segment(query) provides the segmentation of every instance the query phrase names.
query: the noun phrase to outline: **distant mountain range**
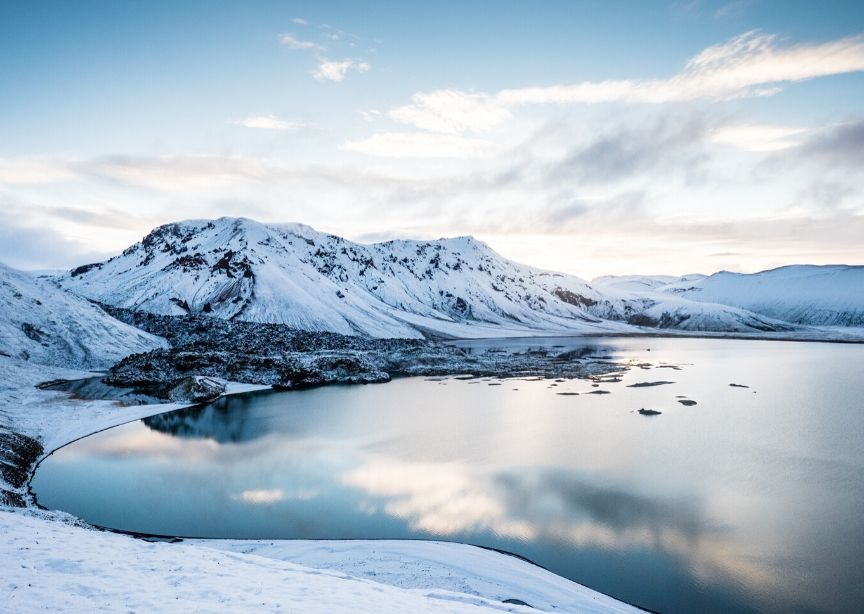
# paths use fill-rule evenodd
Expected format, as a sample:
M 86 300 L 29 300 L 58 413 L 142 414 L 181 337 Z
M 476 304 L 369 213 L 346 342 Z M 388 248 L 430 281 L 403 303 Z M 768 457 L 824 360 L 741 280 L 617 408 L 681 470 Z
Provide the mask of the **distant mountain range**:
M 722 272 L 714 275 L 602 277 L 589 283 L 575 276 L 541 270 L 507 260 L 473 237 L 359 244 L 297 224 L 272 225 L 241 218 L 182 221 L 158 227 L 120 255 L 104 262 L 81 266 L 55 279 L 64 289 L 102 303 L 163 314 L 203 314 L 225 319 L 287 324 L 298 329 L 384 337 L 479 337 L 553 334 L 632 333 L 655 329 L 723 333 L 792 333 L 811 326 L 864 327 L 864 266 L 792 266 L 750 275 Z

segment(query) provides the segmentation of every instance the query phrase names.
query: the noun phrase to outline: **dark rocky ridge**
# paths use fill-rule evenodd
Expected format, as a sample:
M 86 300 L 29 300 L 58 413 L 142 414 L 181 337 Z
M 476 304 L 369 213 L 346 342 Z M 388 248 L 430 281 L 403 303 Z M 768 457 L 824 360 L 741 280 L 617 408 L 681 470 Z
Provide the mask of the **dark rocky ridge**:
M 222 320 L 201 316 L 165 316 L 105 306 L 109 313 L 120 320 L 167 339 L 172 347 L 129 356 L 113 366 L 105 381 L 112 385 L 132 387 L 163 398 L 176 398 L 178 387 L 189 376 L 201 376 L 294 389 L 336 383 L 383 383 L 396 376 L 468 374 L 482 376 L 590 377 L 621 370 L 623 366 L 597 356 L 587 347 L 585 352 L 563 351 L 559 348 L 533 349 L 517 352 L 493 348 L 482 353 L 468 353 L 454 346 L 427 340 L 403 339 L 378 339 L 327 333 L 299 331 L 284 325 Z
M 21 492 L 30 476 L 31 470 L 43 453 L 43 447 L 40 442 L 33 438 L 22 434 L 0 429 L 0 484 L 0 506 L 5 505 L 17 507 L 24 507 L 26 502 Z M 5 485 L 12 488 L 4 488 Z

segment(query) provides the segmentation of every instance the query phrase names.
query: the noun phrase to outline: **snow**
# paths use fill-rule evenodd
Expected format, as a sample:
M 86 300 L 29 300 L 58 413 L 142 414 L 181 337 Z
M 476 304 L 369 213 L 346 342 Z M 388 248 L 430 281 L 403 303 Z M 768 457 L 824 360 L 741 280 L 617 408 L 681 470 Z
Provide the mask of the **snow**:
M 34 278 L 27 274 L 0 264 L 0 354 L 46 364 L 83 368 L 107 367 L 128 354 L 167 346 L 165 341 L 115 320 L 97 306 L 57 287 L 48 280 Z
M 770 317 L 800 324 L 822 326 L 864 326 L 864 266 L 829 265 L 825 266 L 796 265 L 783 267 L 749 275 L 727 272 L 720 272 L 700 280 L 692 281 L 680 281 L 666 286 L 661 290 L 694 301 L 719 303 L 735 306 Z
M 469 338 L 572 334 L 635 334 L 658 328 L 674 331 L 762 334 L 801 328 L 797 325 L 860 325 L 864 322 L 859 277 L 839 276 L 832 285 L 824 285 L 825 276 L 799 276 L 795 297 L 775 283 L 763 298 L 748 298 L 751 286 L 714 292 L 718 275 L 600 277 L 589 284 L 575 276 L 541 270 L 505 259 L 481 241 L 468 237 L 421 241 L 400 240 L 364 245 L 318 231 L 301 224 L 266 225 L 246 218 L 220 218 L 216 220 L 192 220 L 160 226 L 121 255 L 102 263 L 81 267 L 56 278 L 68 290 L 108 304 L 169 315 L 192 313 L 256 322 L 281 323 L 303 330 L 408 338 L 431 336 Z M 802 296 L 822 297 L 807 301 L 798 300 Z M 832 306 L 839 308 L 841 315 L 831 315 Z
M 4 596 L 0 611 L 175 611 L 179 609 L 199 612 L 273 610 L 320 612 L 425 612 L 538 611 L 502 602 L 506 599 L 520 599 L 541 611 L 632 612 L 636 609 L 511 556 L 465 545 L 436 542 L 388 541 L 300 541 L 188 540 L 182 543 L 153 543 L 110 532 L 93 530 L 65 513 L 0 507 L 0 559 L 5 563 L 0 588 Z M 33 384 L 49 379 L 85 377 L 91 373 L 0 357 L 0 430 L 9 430 L 40 439 L 47 452 L 98 430 L 185 406 L 181 403 L 122 407 L 111 401 L 76 401 L 64 393 L 34 388 Z M 238 393 L 263 387 L 229 383 L 227 393 Z
M 324 569 L 407 589 L 427 589 L 431 587 L 461 593 L 466 593 L 495 601 L 518 599 L 542 611 L 590 612 L 595 611 L 637 611 L 600 593 L 594 592 L 521 559 L 490 550 L 457 543 L 398 540 L 377 541 L 369 540 L 331 541 L 301 540 L 252 541 L 236 540 L 192 540 L 197 544 L 232 552 L 251 553 L 320 569 Z
M 386 564 L 381 565 L 391 582 L 382 582 L 349 575 L 334 569 L 316 568 L 291 563 L 277 545 L 250 547 L 251 553 L 233 552 L 194 543 L 151 543 L 111 533 L 90 530 L 69 524 L 58 514 L 52 521 L 34 513 L 0 511 L 0 556 L 6 562 L 0 586 L 5 598 L 0 609 L 7 611 L 65 611 L 69 612 L 162 611 L 230 612 L 243 611 L 368 612 L 523 612 L 538 611 L 483 596 L 482 592 L 522 597 L 534 598 L 539 609 L 577 612 L 632 612 L 636 609 L 573 584 L 504 554 L 471 553 L 472 548 L 430 543 L 384 548 Z M 364 542 L 348 545 L 332 544 L 333 553 L 359 564 L 365 559 L 372 567 L 379 563 L 378 542 Z M 398 556 L 405 551 L 410 569 L 399 571 Z M 450 556 L 468 556 L 457 565 L 447 564 Z M 462 582 L 445 576 L 449 570 L 459 571 Z M 484 566 L 477 577 L 472 571 L 474 564 Z M 306 558 L 316 558 L 306 548 Z M 449 589 L 456 584 L 463 590 Z M 398 584 L 414 585 L 406 589 Z
M 358 244 L 299 225 L 266 225 L 246 219 L 222 218 L 213 221 L 194 220 L 162 226 L 117 257 L 83 271 L 74 271 L 59 279 L 63 286 L 89 298 L 115 305 L 170 315 L 192 312 L 259 322 L 283 323 L 299 329 L 387 337 L 420 338 L 420 329 L 460 336 L 485 335 L 486 328 L 503 328 L 524 334 L 533 330 L 579 330 L 582 323 L 598 321 L 582 307 L 557 299 L 552 292 L 560 288 L 591 301 L 600 298 L 583 281 L 575 277 L 552 274 L 505 260 L 483 243 L 468 237 L 430 241 L 393 241 L 370 245 Z M 470 328 L 473 323 L 481 324 L 480 330 Z M 617 330 L 609 324 L 604 330 Z

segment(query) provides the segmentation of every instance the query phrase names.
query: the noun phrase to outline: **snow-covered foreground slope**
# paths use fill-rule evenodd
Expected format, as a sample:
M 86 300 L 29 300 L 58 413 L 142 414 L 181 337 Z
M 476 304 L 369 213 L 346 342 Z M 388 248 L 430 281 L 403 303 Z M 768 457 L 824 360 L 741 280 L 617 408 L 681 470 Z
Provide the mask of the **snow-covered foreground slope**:
M 106 367 L 127 355 L 165 346 L 165 341 L 118 321 L 90 302 L 61 289 L 48 280 L 38 279 L 0 264 L 0 354 L 46 364 L 76 368 L 89 368 Z
M 716 303 L 735 306 L 773 318 L 806 325 L 864 327 L 864 266 L 833 265 L 829 266 L 796 265 L 783 267 L 754 274 L 743 274 L 720 272 L 702 279 L 677 281 L 661 288 L 662 292 L 675 295 L 693 301 Z
M 450 544 L 361 542 L 344 545 L 326 541 L 316 545 L 321 552 L 347 550 L 345 561 L 366 560 L 366 573 L 373 571 L 382 553 L 388 560 L 382 571 L 389 583 L 351 576 L 334 569 L 318 569 L 289 562 L 294 548 L 290 542 L 272 543 L 258 549 L 254 541 L 246 548 L 254 553 L 230 552 L 192 543 L 151 543 L 111 533 L 98 532 L 25 512 L 0 512 L 0 559 L 6 562 L 0 584 L 4 597 L 0 610 L 14 612 L 50 611 L 77 612 L 178 612 L 249 612 L 256 611 L 416 613 L 427 612 L 634 612 L 638 610 L 511 557 Z M 408 570 L 400 569 L 394 558 L 404 551 L 410 553 Z M 504 599 L 521 599 L 537 609 L 504 603 Z
M 161 226 L 116 257 L 105 262 L 81 267 L 58 279 L 63 286 L 79 294 L 112 305 L 171 315 L 190 313 L 257 322 L 283 323 L 299 329 L 387 337 L 416 337 L 431 334 L 459 337 L 479 337 L 549 334 L 631 333 L 650 328 L 741 333 L 788 330 L 793 327 L 733 306 L 707 305 L 650 289 L 650 294 L 618 290 L 603 293 L 575 276 L 540 270 L 502 258 L 485 244 L 470 237 L 422 241 L 392 241 L 368 245 L 358 244 L 299 225 L 266 225 L 243 218 L 221 218 L 217 220 L 194 220 Z

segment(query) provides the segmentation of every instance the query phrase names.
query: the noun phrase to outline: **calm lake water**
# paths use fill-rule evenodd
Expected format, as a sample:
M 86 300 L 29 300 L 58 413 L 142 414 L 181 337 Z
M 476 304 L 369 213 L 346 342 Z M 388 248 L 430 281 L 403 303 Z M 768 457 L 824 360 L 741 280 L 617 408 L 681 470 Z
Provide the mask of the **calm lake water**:
M 67 511 L 101 526 L 158 534 L 245 538 L 408 538 L 453 540 L 498 548 L 518 553 L 564 576 L 643 607 L 664 611 L 863 611 L 864 594 L 864 345 L 697 339 L 582 338 L 463 343 L 474 352 L 494 345 L 591 347 L 590 353 L 652 364 L 652 368 L 633 368 L 618 382 L 593 387 L 589 381 L 476 380 L 408 378 L 381 385 L 329 387 L 304 391 L 247 395 L 118 427 L 73 443 L 50 456 L 38 470 L 32 487 L 42 505 Z M 627 385 L 662 380 L 675 382 L 648 388 Z M 646 417 L 634 412 L 644 406 L 663 413 Z M 693 406 L 681 405 L 678 396 L 698 402 Z M 584 394 L 600 388 L 612 394 Z

